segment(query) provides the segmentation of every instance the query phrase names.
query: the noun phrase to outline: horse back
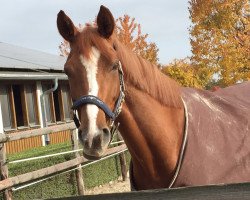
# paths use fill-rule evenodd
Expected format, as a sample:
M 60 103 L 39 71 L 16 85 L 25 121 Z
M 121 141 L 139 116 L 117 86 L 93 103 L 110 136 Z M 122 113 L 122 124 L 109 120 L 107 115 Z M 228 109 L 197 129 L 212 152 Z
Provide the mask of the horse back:
M 179 174 L 174 185 L 174 187 L 192 185 L 201 185 L 225 183 L 233 183 L 250 181 L 250 95 L 250 82 L 239 84 L 215 91 L 215 92 L 208 91 L 189 88 L 183 88 L 182 93 L 182 98 L 185 103 L 187 111 L 186 121 L 188 119 L 186 129 L 188 136 L 187 143 Z

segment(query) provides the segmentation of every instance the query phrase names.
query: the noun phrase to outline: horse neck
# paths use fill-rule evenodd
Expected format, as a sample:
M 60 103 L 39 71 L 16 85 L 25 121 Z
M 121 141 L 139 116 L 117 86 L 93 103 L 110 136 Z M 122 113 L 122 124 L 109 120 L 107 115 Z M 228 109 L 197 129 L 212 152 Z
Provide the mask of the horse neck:
M 133 74 L 129 74 L 136 70 L 144 70 L 138 68 L 143 67 L 138 62 L 136 66 L 128 66 L 126 62 L 123 62 L 123 66 L 125 73 L 126 95 L 125 104 L 122 112 L 119 118 L 120 124 L 120 131 L 131 154 L 134 168 L 134 175 L 139 189 L 157 188 L 162 187 L 167 187 L 172 178 L 173 174 L 175 170 L 182 141 L 184 122 L 184 111 L 183 106 L 177 106 L 164 104 L 152 95 L 145 89 L 144 91 L 133 79 Z M 144 77 L 139 84 L 142 86 L 148 83 L 154 84 L 154 80 L 151 74 L 144 74 Z M 134 67 L 133 69 L 129 69 L 129 67 Z M 131 56 L 130 59 L 134 59 Z

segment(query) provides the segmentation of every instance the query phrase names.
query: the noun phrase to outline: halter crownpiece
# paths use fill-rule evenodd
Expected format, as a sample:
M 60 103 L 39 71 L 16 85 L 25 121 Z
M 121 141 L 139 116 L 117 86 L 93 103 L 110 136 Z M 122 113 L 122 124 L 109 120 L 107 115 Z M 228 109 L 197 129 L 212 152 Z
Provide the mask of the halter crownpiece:
M 73 119 L 77 128 L 81 127 L 80 126 L 80 122 L 78 117 L 76 113 L 76 110 L 83 105 L 89 104 L 93 104 L 97 106 L 98 108 L 102 109 L 107 116 L 111 119 L 111 126 L 110 124 L 111 130 L 111 136 L 116 131 L 117 127 L 114 127 L 114 122 L 120 113 L 122 109 L 122 104 L 124 101 L 125 97 L 125 93 L 124 74 L 122 68 L 121 62 L 119 60 L 119 65 L 117 69 L 118 69 L 119 77 L 120 91 L 119 96 L 116 102 L 114 111 L 111 111 L 111 110 L 102 100 L 95 96 L 91 95 L 85 95 L 73 102 L 73 105 L 71 109 L 74 111 Z

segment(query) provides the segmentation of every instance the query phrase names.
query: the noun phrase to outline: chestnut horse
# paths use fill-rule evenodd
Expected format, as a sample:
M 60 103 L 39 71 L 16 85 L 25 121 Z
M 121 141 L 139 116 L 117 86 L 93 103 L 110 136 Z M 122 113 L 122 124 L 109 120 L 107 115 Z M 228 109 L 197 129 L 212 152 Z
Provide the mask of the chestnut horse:
M 221 115 L 229 106 L 230 99 L 218 105 L 215 101 L 223 98 L 211 92 L 207 94 L 206 92 L 192 89 L 183 89 L 176 82 L 160 72 L 157 67 L 133 53 L 120 43 L 115 34 L 115 21 L 110 11 L 102 5 L 97 17 L 97 25 L 88 25 L 79 31 L 68 16 L 62 11 L 58 12 L 57 25 L 61 36 L 70 43 L 70 53 L 64 67 L 65 72 L 68 76 L 73 106 L 75 112 L 74 119 L 78 128 L 79 138 L 83 146 L 84 156 L 93 159 L 99 159 L 108 147 L 115 124 L 120 123 L 119 130 L 122 135 L 132 157 L 131 177 L 133 186 L 138 190 L 144 189 L 163 188 L 190 185 L 197 185 L 228 182 L 250 181 L 249 154 L 249 149 L 246 144 L 250 142 L 249 129 L 250 123 L 249 108 L 241 114 L 236 115 L 244 121 L 245 127 L 240 129 L 245 140 L 234 135 L 230 141 L 234 140 L 242 145 L 232 149 L 227 146 L 229 135 L 223 134 L 229 130 L 215 126 L 216 119 L 226 121 L 229 114 Z M 202 114 L 195 118 L 187 110 Z M 228 129 L 233 129 L 237 126 L 232 121 L 232 126 Z M 249 83 L 244 91 L 249 91 Z M 212 110 L 218 112 L 213 117 Z M 193 124 L 188 123 L 188 117 L 190 122 L 195 119 Z M 249 94 L 246 98 L 249 104 Z M 206 105 L 205 111 L 201 106 Z M 210 113 L 207 119 L 206 112 Z M 200 126 L 208 124 L 205 128 Z M 194 130 L 197 125 L 198 131 Z M 217 127 L 215 131 L 211 129 Z M 201 139 L 197 138 L 201 134 Z M 218 172 L 213 174 L 213 170 Z M 226 147 L 226 150 L 220 149 Z M 198 104 L 195 100 L 199 100 Z M 220 169 L 216 169 L 217 165 Z

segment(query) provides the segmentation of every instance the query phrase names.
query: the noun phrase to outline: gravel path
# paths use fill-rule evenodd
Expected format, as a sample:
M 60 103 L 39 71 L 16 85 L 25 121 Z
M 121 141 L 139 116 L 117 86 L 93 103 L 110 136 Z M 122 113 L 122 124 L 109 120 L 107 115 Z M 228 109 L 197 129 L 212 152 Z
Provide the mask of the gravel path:
M 85 192 L 86 195 L 100 194 L 109 193 L 130 192 L 130 186 L 129 179 L 128 177 L 126 181 L 122 181 L 122 179 L 120 176 L 119 179 L 116 181 L 112 181 L 107 184 L 98 186 L 87 190 Z

